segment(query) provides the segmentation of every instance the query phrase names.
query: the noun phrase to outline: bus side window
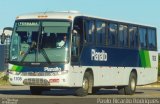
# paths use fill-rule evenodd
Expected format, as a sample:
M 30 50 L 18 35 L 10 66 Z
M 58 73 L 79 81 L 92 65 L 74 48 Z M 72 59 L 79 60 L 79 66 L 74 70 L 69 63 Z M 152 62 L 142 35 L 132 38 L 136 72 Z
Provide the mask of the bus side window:
M 140 48 L 143 49 L 147 49 L 147 32 L 145 28 L 139 28 L 139 32 L 140 42 Z
M 119 47 L 128 47 L 128 35 L 127 28 L 129 28 L 125 25 L 119 25 L 119 32 L 118 30 L 119 33 L 118 34 L 119 38 L 118 36 L 118 40 L 119 44 L 118 42 Z
M 106 26 L 105 22 L 101 21 L 96 21 L 96 43 L 97 45 L 104 46 L 106 44 L 106 40 L 105 29 L 105 24 Z
M 149 50 L 156 50 L 156 31 L 153 29 L 148 29 L 148 44 Z
M 95 28 L 94 21 L 92 20 L 87 20 L 85 26 L 86 24 L 86 39 L 87 43 L 92 44 L 94 44 L 95 38 Z
M 130 44 L 130 48 L 138 48 L 138 33 L 137 35 L 138 31 L 137 33 L 137 27 L 133 26 L 130 26 L 129 29 L 129 36 Z
M 110 47 L 111 46 L 115 47 L 117 43 L 117 31 L 118 27 L 117 24 L 111 23 L 110 22 L 109 27 L 108 39 L 108 43 Z

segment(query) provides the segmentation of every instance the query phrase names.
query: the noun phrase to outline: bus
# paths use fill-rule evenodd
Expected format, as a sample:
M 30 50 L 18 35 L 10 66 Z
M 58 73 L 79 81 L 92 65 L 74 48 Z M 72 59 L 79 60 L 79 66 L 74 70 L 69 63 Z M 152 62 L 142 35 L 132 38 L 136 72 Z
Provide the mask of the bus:
M 45 12 L 31 13 L 18 16 L 15 21 L 11 39 L 10 49 L 9 56 L 9 82 L 13 85 L 22 85 L 29 86 L 31 94 L 37 95 L 42 93 L 43 91 L 53 89 L 51 88 L 65 89 L 70 88 L 75 89 L 75 95 L 82 96 L 89 94 L 93 94 L 102 88 L 113 88 L 118 89 L 119 94 L 131 95 L 135 93 L 136 86 L 141 85 L 149 84 L 157 81 L 158 69 L 157 35 L 156 34 L 157 32 L 155 27 L 133 23 L 125 22 L 81 14 L 81 13 L 73 11 L 67 11 L 65 12 Z

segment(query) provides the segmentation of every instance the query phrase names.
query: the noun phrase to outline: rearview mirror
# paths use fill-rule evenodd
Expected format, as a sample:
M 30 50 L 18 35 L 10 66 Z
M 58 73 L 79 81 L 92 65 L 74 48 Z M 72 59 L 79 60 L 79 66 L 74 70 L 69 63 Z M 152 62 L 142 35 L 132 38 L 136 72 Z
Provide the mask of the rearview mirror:
M 1 44 L 4 44 L 6 38 L 5 33 L 2 33 L 1 38 Z
M 3 33 L 5 30 L 13 31 L 13 28 L 11 27 L 6 27 L 3 29 Z
M 75 30 L 73 30 L 73 35 L 77 35 L 77 31 Z
M 13 28 L 11 27 L 5 27 L 3 30 L 3 32 L 1 36 L 1 44 L 5 44 L 4 43 L 8 35 L 12 35 L 11 34 L 13 30 Z M 10 32 L 8 33 L 10 34 L 6 34 L 6 31 Z

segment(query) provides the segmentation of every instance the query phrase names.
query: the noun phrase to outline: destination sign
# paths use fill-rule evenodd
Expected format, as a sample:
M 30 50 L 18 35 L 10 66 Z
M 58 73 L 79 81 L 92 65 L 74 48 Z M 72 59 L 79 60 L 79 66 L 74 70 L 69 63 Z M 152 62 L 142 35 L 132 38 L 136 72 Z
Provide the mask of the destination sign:
M 18 26 L 39 26 L 39 22 L 18 22 Z

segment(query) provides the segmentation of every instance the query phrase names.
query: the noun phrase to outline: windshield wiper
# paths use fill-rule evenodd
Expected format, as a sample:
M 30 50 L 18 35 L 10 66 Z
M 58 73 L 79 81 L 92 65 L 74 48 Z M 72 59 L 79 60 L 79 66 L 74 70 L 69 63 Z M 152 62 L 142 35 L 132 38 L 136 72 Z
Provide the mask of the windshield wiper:
M 35 50 L 35 62 L 38 62 L 38 55 L 39 51 L 43 53 L 42 54 L 44 57 L 47 63 L 50 64 L 51 62 L 46 53 L 42 46 L 42 42 L 43 38 L 42 33 L 43 29 L 42 31 L 42 23 L 40 23 L 38 35 L 37 47 L 36 45 L 31 46 L 27 51 L 21 61 L 22 62 L 24 62 L 25 59 L 29 53 L 33 50 Z M 41 42 L 40 40 L 41 37 Z
M 44 49 L 42 48 L 41 47 L 40 52 L 42 52 L 42 54 L 47 62 L 48 63 L 50 64 L 51 62 L 46 53 Z M 28 54 L 33 50 L 35 50 L 35 47 L 30 47 L 25 54 L 21 61 L 22 62 L 23 62 Z
M 43 48 L 39 50 L 41 51 L 39 52 L 42 52 L 42 54 L 49 65 L 50 63 L 51 65 L 51 62 L 46 53 L 44 49 Z M 24 61 L 27 55 L 31 52 L 33 48 L 31 46 L 25 54 L 21 61 L 21 62 L 25 62 Z
M 21 61 L 21 62 L 25 62 L 24 61 L 26 57 L 29 53 L 29 52 L 33 51 L 31 50 L 35 48 L 34 47 L 30 47 L 25 54 Z

